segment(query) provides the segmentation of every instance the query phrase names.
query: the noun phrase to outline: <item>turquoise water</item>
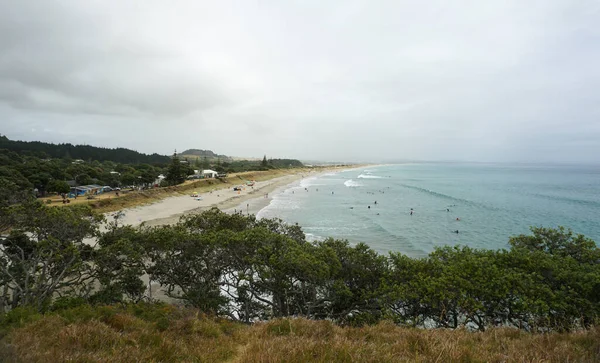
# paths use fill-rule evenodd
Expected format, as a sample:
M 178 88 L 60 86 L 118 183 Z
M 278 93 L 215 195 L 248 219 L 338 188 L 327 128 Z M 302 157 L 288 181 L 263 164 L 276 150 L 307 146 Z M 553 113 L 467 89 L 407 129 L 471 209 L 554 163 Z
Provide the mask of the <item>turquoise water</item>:
M 365 242 L 379 252 L 398 251 L 414 257 L 424 256 L 437 246 L 458 244 L 490 249 L 507 248 L 509 236 L 530 232 L 529 226 L 555 227 L 561 224 L 600 242 L 600 168 L 584 166 L 510 166 L 495 164 L 404 164 L 358 169 L 307 178 L 276 194 L 270 205 L 258 213 L 259 217 L 278 217 L 289 223 L 298 223 L 312 240 L 330 237 L 347 239 L 352 242 Z

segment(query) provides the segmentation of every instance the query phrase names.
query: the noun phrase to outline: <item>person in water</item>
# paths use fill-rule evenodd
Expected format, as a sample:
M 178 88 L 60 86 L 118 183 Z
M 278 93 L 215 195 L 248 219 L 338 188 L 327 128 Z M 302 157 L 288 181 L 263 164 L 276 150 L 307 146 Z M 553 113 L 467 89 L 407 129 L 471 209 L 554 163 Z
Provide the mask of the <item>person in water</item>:
M 370 205 L 369 204 L 368 209 L 370 209 Z
M 375 201 L 374 203 L 376 206 L 377 202 L 377 201 Z
M 448 207 L 447 210 L 448 213 L 450 211 Z
M 456 221 L 460 221 L 460 217 L 459 219 L 457 216 Z
M 459 232 L 459 230 L 457 230 L 452 233 L 454 233 L 458 234 Z

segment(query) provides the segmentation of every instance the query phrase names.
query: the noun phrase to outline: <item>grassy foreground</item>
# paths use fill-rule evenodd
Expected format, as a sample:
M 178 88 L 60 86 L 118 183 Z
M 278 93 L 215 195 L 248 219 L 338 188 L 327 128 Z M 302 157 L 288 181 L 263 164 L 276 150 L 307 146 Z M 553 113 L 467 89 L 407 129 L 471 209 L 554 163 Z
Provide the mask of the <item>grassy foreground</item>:
M 221 319 L 206 317 L 197 311 L 166 305 L 136 304 L 138 305 L 92 307 L 85 305 L 42 315 L 22 309 L 14 310 L 0 319 L 0 361 L 21 362 L 175 362 L 179 361 L 192 362 L 398 362 L 405 361 L 440 362 L 455 361 L 478 362 L 600 362 L 600 328 L 572 333 L 532 334 L 513 329 L 495 328 L 482 333 L 463 330 L 427 330 L 403 328 L 387 323 L 364 327 L 340 327 L 328 321 L 312 321 L 304 319 L 282 319 L 248 326 Z

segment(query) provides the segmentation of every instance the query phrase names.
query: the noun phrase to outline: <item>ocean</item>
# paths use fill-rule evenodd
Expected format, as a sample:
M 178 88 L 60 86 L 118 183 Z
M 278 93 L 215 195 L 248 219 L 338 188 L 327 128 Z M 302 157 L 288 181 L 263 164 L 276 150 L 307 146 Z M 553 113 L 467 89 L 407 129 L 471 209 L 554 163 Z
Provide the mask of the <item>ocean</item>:
M 424 163 L 377 166 L 344 171 L 306 178 L 277 192 L 269 205 L 260 211 L 256 216 L 267 218 L 277 217 L 288 223 L 299 223 L 310 240 L 319 240 L 328 237 L 347 239 L 352 243 L 364 242 L 380 253 L 401 252 L 412 257 L 424 257 L 437 246 L 450 245 L 464 245 L 476 248 L 493 249 L 508 248 L 509 236 L 529 233 L 529 226 L 555 227 L 560 225 L 600 242 L 600 167 L 584 166 L 530 166 L 492 164 Z

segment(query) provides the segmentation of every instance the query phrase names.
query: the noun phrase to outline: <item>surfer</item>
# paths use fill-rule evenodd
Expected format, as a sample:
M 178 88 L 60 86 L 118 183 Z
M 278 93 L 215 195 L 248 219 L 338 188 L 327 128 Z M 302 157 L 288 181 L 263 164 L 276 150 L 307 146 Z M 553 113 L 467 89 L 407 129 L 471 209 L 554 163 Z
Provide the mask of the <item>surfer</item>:
M 375 201 L 374 203 L 376 206 L 377 202 L 377 201 Z
M 447 210 L 448 213 L 450 211 L 448 207 Z
M 460 217 L 459 219 L 457 216 L 456 221 L 460 221 Z
M 370 209 L 370 205 L 369 204 L 368 209 Z
M 459 232 L 459 230 L 457 230 L 452 233 L 454 233 L 458 234 Z

